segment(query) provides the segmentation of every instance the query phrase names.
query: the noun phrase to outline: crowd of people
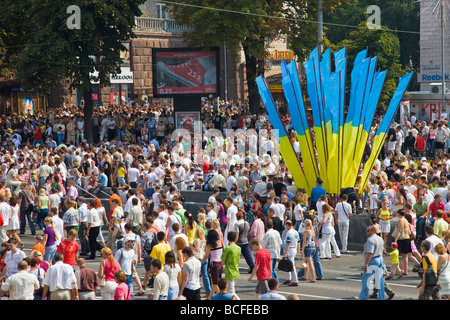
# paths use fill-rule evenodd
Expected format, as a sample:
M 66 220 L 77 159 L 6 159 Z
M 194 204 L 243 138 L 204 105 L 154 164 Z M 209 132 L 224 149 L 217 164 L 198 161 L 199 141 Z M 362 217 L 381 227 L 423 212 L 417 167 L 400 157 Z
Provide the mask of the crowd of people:
M 173 136 L 176 127 L 173 106 L 144 102 L 110 108 L 95 107 L 92 121 L 93 141 L 88 143 L 84 135 L 84 120 L 80 108 L 66 106 L 50 109 L 47 113 L 24 117 L 13 115 L 2 117 L 0 125 L 0 156 L 3 160 L 0 169 L 0 269 L 1 295 L 10 299 L 92 300 L 99 289 L 103 300 L 130 300 L 142 295 L 155 300 L 217 300 L 240 299 L 235 284 L 240 275 L 239 258 L 244 257 L 248 270 L 250 283 L 256 277 L 255 299 L 287 299 L 277 291 L 280 285 L 296 287 L 300 281 L 314 282 L 324 279 L 320 260 L 337 258 L 348 252 L 350 221 L 353 215 L 368 215 L 371 224 L 367 229 L 367 242 L 364 247 L 365 262 L 363 277 L 368 277 L 368 266 L 374 265 L 382 269 L 384 285 L 370 295 L 384 299 L 383 291 L 393 297 L 385 279 L 407 276 L 411 269 L 408 260 L 421 267 L 420 299 L 448 299 L 450 295 L 450 269 L 448 265 L 450 206 L 449 187 L 450 167 L 448 119 L 442 110 L 438 119 L 426 118 L 426 111 L 417 118 L 413 113 L 391 126 L 383 149 L 373 169 L 368 185 L 360 192 L 360 180 L 337 196 L 327 194 L 319 177 L 310 195 L 302 186 L 297 186 L 277 151 L 276 140 L 270 138 L 271 127 L 267 113 L 251 114 L 244 103 L 229 101 L 202 101 L 201 132 L 217 129 L 222 135 L 203 135 L 197 143 L 182 135 Z M 207 205 L 194 212 L 186 211 L 184 191 L 201 191 L 209 194 Z M 21 235 L 28 231 L 37 238 L 30 255 L 25 254 Z M 244 141 L 229 140 L 227 130 L 256 131 Z M 283 120 L 299 159 L 301 152 L 287 114 Z M 371 143 L 379 121 L 377 116 L 368 140 L 365 156 L 370 155 Z M 440 280 L 430 287 L 428 277 L 430 265 Z M 99 271 L 90 269 L 85 261 L 100 259 Z M 368 299 L 368 285 L 364 284 L 359 299 Z M 142 280 L 136 271 L 139 264 L 144 265 L 145 275 Z M 383 260 L 390 255 L 393 261 L 391 266 Z M 245 152 L 239 152 L 238 143 L 244 143 Z

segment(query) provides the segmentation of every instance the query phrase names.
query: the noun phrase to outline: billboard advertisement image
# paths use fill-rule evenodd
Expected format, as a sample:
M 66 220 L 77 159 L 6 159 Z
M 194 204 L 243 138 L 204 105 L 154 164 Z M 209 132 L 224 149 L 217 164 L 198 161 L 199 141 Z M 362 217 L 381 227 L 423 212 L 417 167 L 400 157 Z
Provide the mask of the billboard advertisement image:
M 188 94 L 197 94 L 206 95 L 218 93 L 218 74 L 217 70 L 218 62 L 218 50 L 212 50 L 204 51 L 197 49 L 153 49 L 154 92 L 155 96 L 168 96 Z

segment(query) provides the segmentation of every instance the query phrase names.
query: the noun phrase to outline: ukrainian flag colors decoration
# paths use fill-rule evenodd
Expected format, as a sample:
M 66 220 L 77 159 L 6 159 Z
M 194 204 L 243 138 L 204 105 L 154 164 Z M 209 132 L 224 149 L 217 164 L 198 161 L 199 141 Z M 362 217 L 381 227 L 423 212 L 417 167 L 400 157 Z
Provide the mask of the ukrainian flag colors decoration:
M 297 186 L 305 188 L 309 194 L 319 177 L 323 182 L 323 187 L 331 194 L 340 194 L 343 188 L 354 187 L 362 161 L 376 109 L 386 77 L 386 71 L 376 71 L 377 57 L 367 57 L 367 49 L 359 52 L 355 59 L 350 76 L 350 91 L 348 107 L 345 106 L 345 95 L 347 66 L 346 47 L 333 54 L 334 63 L 329 49 L 324 52 L 320 59 L 317 47 L 311 53 L 304 65 L 307 81 L 306 86 L 311 108 L 313 123 L 312 128 L 309 127 L 306 110 L 296 64 L 294 60 L 288 64 L 282 61 L 281 65 L 283 90 L 287 103 L 293 129 L 298 140 L 301 152 L 301 159 L 297 158 L 265 80 L 263 76 L 259 76 L 256 80 L 261 98 L 268 112 L 270 122 L 278 132 L 278 140 L 280 153 Z M 409 73 L 399 79 L 399 83 L 375 135 L 371 153 L 368 159 L 363 165 L 362 181 L 359 192 L 363 191 L 371 171 L 385 141 L 387 133 L 409 84 L 413 73 Z

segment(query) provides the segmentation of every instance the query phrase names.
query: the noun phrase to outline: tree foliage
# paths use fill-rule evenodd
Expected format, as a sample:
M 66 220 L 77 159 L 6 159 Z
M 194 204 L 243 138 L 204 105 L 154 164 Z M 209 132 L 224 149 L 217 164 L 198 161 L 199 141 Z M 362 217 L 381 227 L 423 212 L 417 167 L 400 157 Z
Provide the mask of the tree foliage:
M 358 52 L 368 48 L 368 57 L 372 57 L 377 56 L 377 70 L 387 70 L 386 80 L 380 98 L 379 107 L 386 109 L 397 86 L 399 77 L 403 76 L 406 72 L 399 63 L 400 53 L 400 41 L 393 33 L 388 31 L 385 26 L 378 30 L 376 29 L 369 30 L 366 26 L 365 22 L 359 25 L 361 28 L 353 30 L 348 38 L 336 44 L 327 43 L 333 52 L 341 49 L 347 47 L 347 66 L 348 74 L 353 68 L 353 63 Z M 347 89 L 350 85 L 350 81 L 347 81 Z
M 134 36 L 132 29 L 134 25 L 134 17 L 142 15 L 138 7 L 144 0 L 115 1 L 101 0 L 81 0 L 75 1 L 69 0 L 43 1 L 23 0 L 19 1 L 9 0 L 1 0 L 0 7 L 0 12 L 8 12 L 0 24 L 11 35 L 8 39 L 8 43 L 16 42 L 8 58 L 17 71 L 17 78 L 25 88 L 38 89 L 45 93 L 51 92 L 56 86 L 58 80 L 63 79 L 69 80 L 70 88 L 81 90 L 85 101 L 84 112 L 87 141 L 92 141 L 92 127 L 90 123 L 92 116 L 92 97 L 91 80 L 98 81 L 104 86 L 109 85 L 109 75 L 120 71 L 117 65 L 121 62 L 120 51 L 125 50 L 122 42 L 128 40 Z M 67 8 L 72 5 L 77 5 L 80 9 L 80 27 L 73 29 L 68 28 L 67 21 L 74 12 L 67 12 Z M 98 75 L 94 76 L 94 71 L 98 71 Z
M 331 14 L 326 12 L 324 19 L 331 24 L 326 29 L 326 38 L 332 43 L 338 43 L 350 37 L 355 28 L 347 27 L 350 26 L 357 26 L 368 19 L 367 8 L 372 5 L 377 5 L 380 9 L 380 15 L 381 25 L 391 29 L 398 38 L 400 42 L 400 54 L 399 61 L 404 69 L 409 68 L 418 69 L 420 48 L 419 41 L 420 21 L 419 17 L 420 13 L 420 2 L 415 0 L 359 0 L 346 3 L 339 7 Z M 395 32 L 396 29 L 403 32 Z M 334 24 L 344 24 L 340 26 Z

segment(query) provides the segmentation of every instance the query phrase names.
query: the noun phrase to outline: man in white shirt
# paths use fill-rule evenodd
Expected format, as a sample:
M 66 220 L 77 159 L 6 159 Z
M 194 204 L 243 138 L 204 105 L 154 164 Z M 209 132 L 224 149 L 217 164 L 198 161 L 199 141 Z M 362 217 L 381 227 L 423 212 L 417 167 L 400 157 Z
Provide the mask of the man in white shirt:
M 137 183 L 140 173 L 139 169 L 135 166 L 128 168 L 128 179 L 129 183 L 132 188 L 136 188 L 137 187 Z
M 184 190 L 184 180 L 186 172 L 184 168 L 181 164 L 181 161 L 177 161 L 176 164 L 176 169 L 174 173 L 173 182 L 179 191 L 180 190 Z
M 56 252 L 54 258 L 55 263 L 51 266 L 49 268 L 46 273 L 43 281 L 44 287 L 42 297 L 44 301 L 46 298 L 47 292 L 50 291 L 50 300 L 79 300 L 78 294 L 77 281 L 75 274 L 72 267 L 68 264 L 63 263 L 63 254 Z
M 235 172 L 233 170 L 228 177 L 226 181 L 226 187 L 228 192 L 230 192 L 233 187 L 237 188 L 237 180 L 235 176 Z
M 58 240 L 55 240 L 55 244 L 58 246 L 64 239 L 64 224 L 63 220 L 59 217 L 58 212 L 56 209 L 52 208 L 50 208 L 49 213 L 52 219 L 52 222 L 58 237 Z
M 269 250 L 272 262 L 272 277 L 278 279 L 278 277 L 275 266 L 277 261 L 280 257 L 280 255 L 282 244 L 282 240 L 280 234 L 277 230 L 273 229 L 273 221 L 270 219 L 268 219 L 265 224 L 267 230 L 261 242 L 261 246 Z
M 135 259 L 135 252 L 133 248 L 135 243 L 136 236 L 131 234 L 132 235 L 126 235 L 123 241 L 123 247 L 116 251 L 114 258 L 116 260 L 119 262 L 121 270 L 123 270 L 127 278 L 126 282 L 130 289 L 133 296 L 133 262 Z
M 102 218 L 99 214 L 92 201 L 87 204 L 88 211 L 87 218 L 87 229 L 86 234 L 88 237 L 89 241 L 90 255 L 89 259 L 91 260 L 95 259 L 96 253 L 96 241 L 100 231 L 101 220 Z
M 285 224 L 287 232 L 286 233 L 286 249 L 284 254 L 284 258 L 288 258 L 292 262 L 293 266 L 293 270 L 286 273 L 286 280 L 284 284 L 288 284 L 290 286 L 298 286 L 298 280 L 297 273 L 295 265 L 295 259 L 296 257 L 300 258 L 300 238 L 298 233 L 293 227 L 292 221 L 287 220 Z
M 335 209 L 337 213 L 337 218 L 340 240 L 341 238 L 342 249 L 342 253 L 346 253 L 347 251 L 349 224 L 350 218 L 352 214 L 352 209 L 351 205 L 347 202 L 348 198 L 348 194 L 343 194 L 341 197 L 341 201 L 337 203 Z
M 207 214 L 206 215 L 208 221 L 212 221 L 216 219 L 217 218 L 217 214 L 214 209 L 214 204 L 211 202 L 209 202 L 206 207 Z
M 124 216 L 126 220 L 126 222 L 128 222 L 128 218 L 132 205 L 133 198 L 136 198 L 135 192 L 133 189 L 129 189 L 127 193 L 127 196 L 128 198 L 125 204 L 124 209 Z M 141 203 L 138 197 L 139 204 L 138 202 L 138 205 L 141 206 Z
M 80 222 L 78 234 L 79 239 L 81 246 L 80 255 L 88 255 L 89 251 L 90 251 L 89 247 L 89 243 L 87 237 L 87 233 L 86 235 L 88 225 L 87 218 L 89 209 L 88 208 L 86 203 L 85 202 L 85 198 L 82 196 L 77 197 L 78 210 L 80 214 Z
M 40 285 L 38 279 L 34 274 L 27 272 L 28 267 L 28 263 L 23 260 L 18 263 L 17 270 L 19 271 L 13 275 L 9 277 L 2 283 L 1 287 L 1 291 L 5 292 L 9 291 L 9 300 L 34 300 L 34 291 L 38 289 Z
M 192 167 L 191 167 L 188 172 L 185 176 L 184 179 L 184 183 L 186 190 L 194 190 L 196 177 L 195 176 L 195 169 Z
M 434 229 L 431 225 L 427 225 L 424 229 L 426 237 L 425 241 L 426 240 L 429 241 L 431 245 L 430 248 L 430 252 L 437 258 L 435 259 L 439 259 L 439 254 L 435 252 L 434 247 L 439 243 L 443 244 L 443 241 L 437 237 L 434 233 Z
M 254 188 L 254 192 L 260 196 L 261 197 L 265 196 L 266 195 L 267 187 L 267 181 L 266 183 L 267 177 L 265 176 L 263 176 L 261 181 L 257 183 L 256 184 Z
M 236 221 L 237 220 L 236 215 L 238 211 L 238 208 L 233 201 L 234 200 L 230 196 L 226 198 L 226 204 L 228 207 L 226 215 L 227 219 L 227 225 L 226 230 L 224 234 L 224 239 L 226 238 L 227 240 L 227 233 L 234 230 Z

